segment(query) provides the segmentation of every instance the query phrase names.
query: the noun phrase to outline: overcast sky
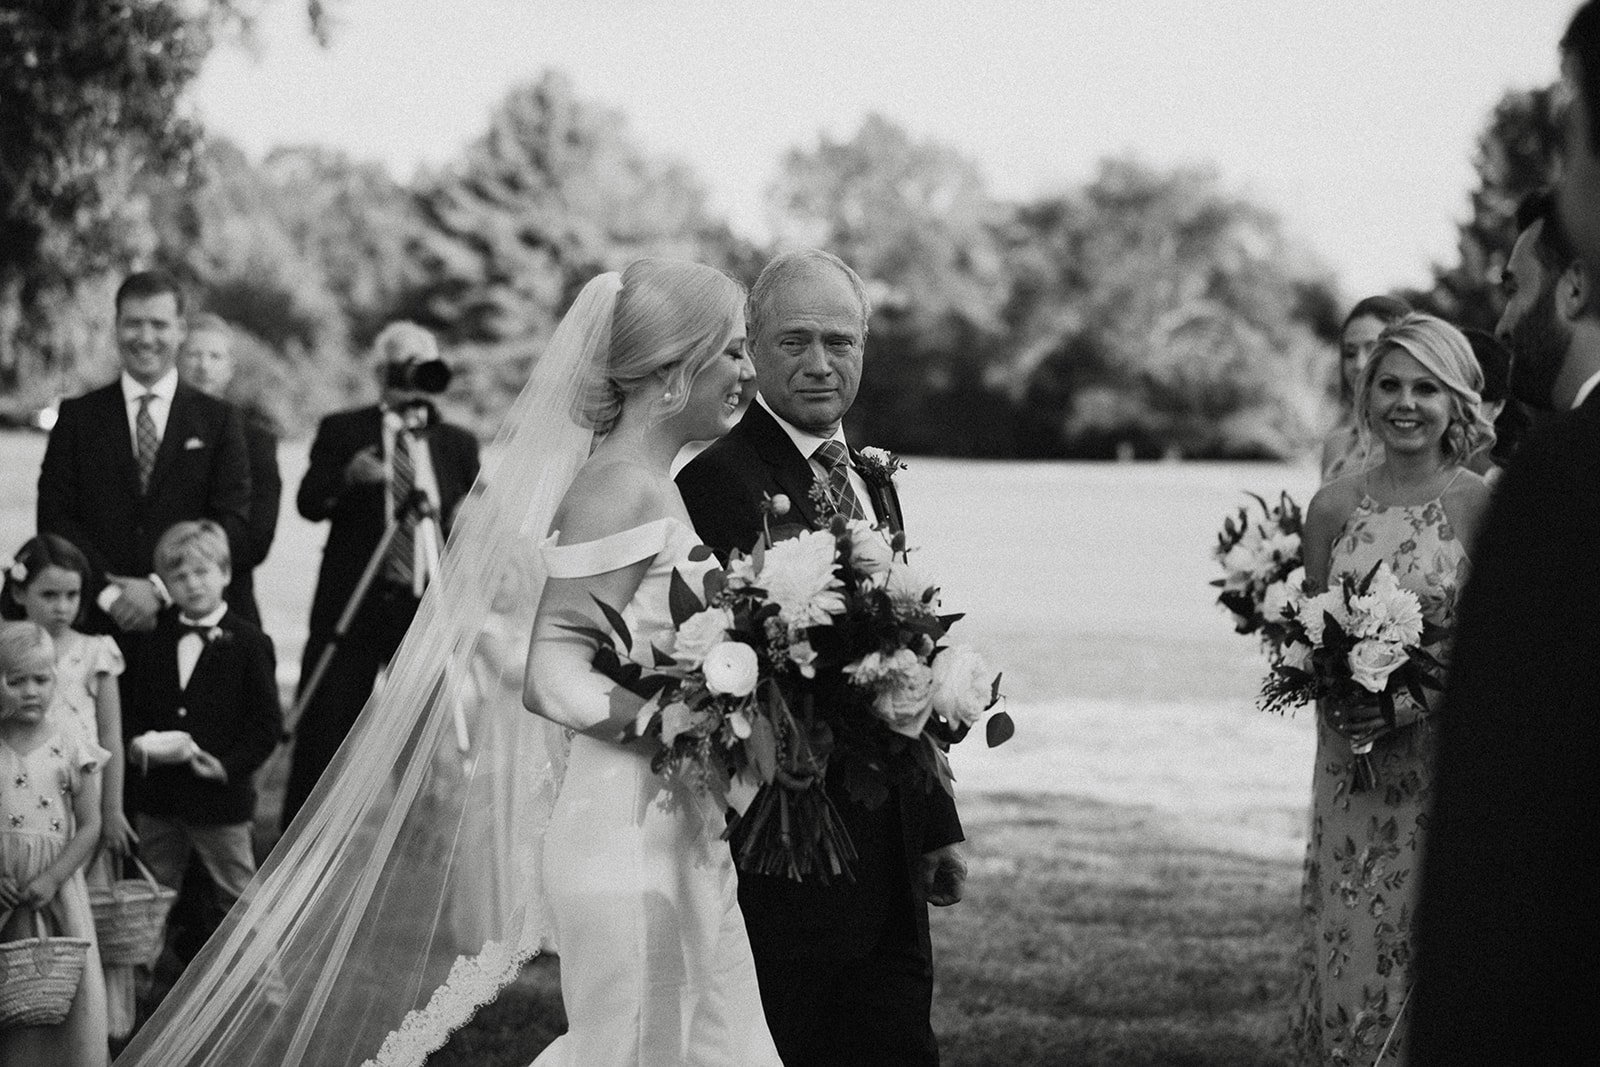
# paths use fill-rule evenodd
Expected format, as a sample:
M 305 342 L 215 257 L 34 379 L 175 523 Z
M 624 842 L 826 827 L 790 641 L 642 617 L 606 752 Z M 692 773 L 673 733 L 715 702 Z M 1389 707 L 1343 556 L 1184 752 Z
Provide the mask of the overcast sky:
M 1080 184 L 1103 156 L 1130 152 L 1150 163 L 1211 162 L 1229 184 L 1279 211 L 1294 236 L 1336 270 L 1347 297 L 1426 281 L 1429 262 L 1452 258 L 1455 221 L 1465 213 L 1474 139 L 1492 105 L 1507 88 L 1547 84 L 1557 76 L 1556 43 L 1578 0 L 789 0 L 333 0 L 338 19 L 331 48 L 319 50 L 304 29 L 304 0 L 271 0 L 255 55 L 233 46 L 212 54 L 193 100 L 208 127 L 239 142 L 256 157 L 276 144 L 316 142 L 385 162 L 399 178 L 448 160 L 485 128 L 488 114 L 513 86 L 553 67 L 567 71 L 580 95 L 620 108 L 644 145 L 687 161 L 709 186 L 716 207 L 752 236 L 765 235 L 762 195 L 786 149 L 815 143 L 819 132 L 848 137 L 869 111 L 880 111 L 922 137 L 937 137 L 979 163 L 995 197 L 1025 198 Z

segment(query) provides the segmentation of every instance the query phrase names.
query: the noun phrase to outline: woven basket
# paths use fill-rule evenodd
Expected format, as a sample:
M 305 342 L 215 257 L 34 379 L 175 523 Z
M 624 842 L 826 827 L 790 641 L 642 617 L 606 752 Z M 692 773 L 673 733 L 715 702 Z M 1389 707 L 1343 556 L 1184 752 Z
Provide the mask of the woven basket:
M 41 913 L 35 911 L 34 916 L 38 937 L 0 943 L 0 1029 L 30 1026 L 55 1026 L 64 1020 L 76 996 L 86 963 L 88 949 L 92 942 L 83 938 L 48 936 Z M 10 911 L 0 916 L 0 928 L 10 918 Z
M 142 877 L 118 879 L 107 886 L 90 886 L 89 896 L 102 963 L 106 965 L 151 965 L 160 954 L 167 915 L 176 896 L 176 891 L 159 884 L 146 866 L 135 857 L 131 857 Z

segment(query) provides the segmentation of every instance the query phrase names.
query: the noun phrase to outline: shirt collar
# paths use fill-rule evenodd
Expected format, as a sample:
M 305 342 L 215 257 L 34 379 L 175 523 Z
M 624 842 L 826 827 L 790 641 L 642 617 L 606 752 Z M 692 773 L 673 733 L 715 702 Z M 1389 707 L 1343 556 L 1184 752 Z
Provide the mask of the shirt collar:
M 227 612 L 228 606 L 225 601 L 208 614 L 198 619 L 190 619 L 180 612 L 179 617 L 180 621 L 188 625 L 209 628 L 217 626 Z
M 178 378 L 175 366 L 167 372 L 148 388 L 135 380 L 125 370 L 120 377 L 125 403 L 132 404 L 147 392 L 153 393 L 157 398 L 170 404 L 175 394 Z
M 1575 395 L 1572 405 L 1572 410 L 1582 406 L 1590 394 L 1600 383 L 1600 370 L 1592 375 L 1580 386 Z
M 820 436 L 796 427 L 775 412 L 762 395 L 758 392 L 756 400 L 769 415 L 773 418 L 789 437 L 803 457 L 809 461 L 817 450 L 828 440 L 836 440 L 845 446 L 848 454 L 848 445 L 841 425 L 830 436 Z

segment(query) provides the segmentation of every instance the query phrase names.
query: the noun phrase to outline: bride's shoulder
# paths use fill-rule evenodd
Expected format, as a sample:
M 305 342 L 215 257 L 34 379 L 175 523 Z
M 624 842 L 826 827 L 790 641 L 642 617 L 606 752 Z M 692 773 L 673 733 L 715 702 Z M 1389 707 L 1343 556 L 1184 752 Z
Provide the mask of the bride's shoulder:
M 668 517 L 672 514 L 671 503 L 675 489 L 671 481 L 658 473 L 627 461 L 594 457 L 581 469 L 558 507 L 551 526 L 552 532 L 559 532 L 559 543 L 564 545 L 593 541 Z

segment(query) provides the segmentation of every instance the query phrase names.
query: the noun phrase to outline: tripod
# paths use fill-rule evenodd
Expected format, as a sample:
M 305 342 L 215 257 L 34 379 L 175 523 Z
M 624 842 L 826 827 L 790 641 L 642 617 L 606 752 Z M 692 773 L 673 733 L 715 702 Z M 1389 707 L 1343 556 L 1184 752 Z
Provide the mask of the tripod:
M 414 535 L 421 548 L 422 577 L 425 584 L 434 581 L 439 571 L 440 543 L 437 511 L 428 495 L 418 487 L 396 505 L 393 522 L 388 525 L 366 564 L 336 623 L 335 627 L 293 709 L 294 721 L 297 725 L 316 693 L 333 659 L 350 630 L 357 615 L 384 563 L 397 532 L 410 519 L 415 518 Z M 457 732 L 459 744 L 466 734 L 458 712 Z M 411 435 L 409 443 L 416 447 L 414 431 L 408 428 L 401 432 Z

